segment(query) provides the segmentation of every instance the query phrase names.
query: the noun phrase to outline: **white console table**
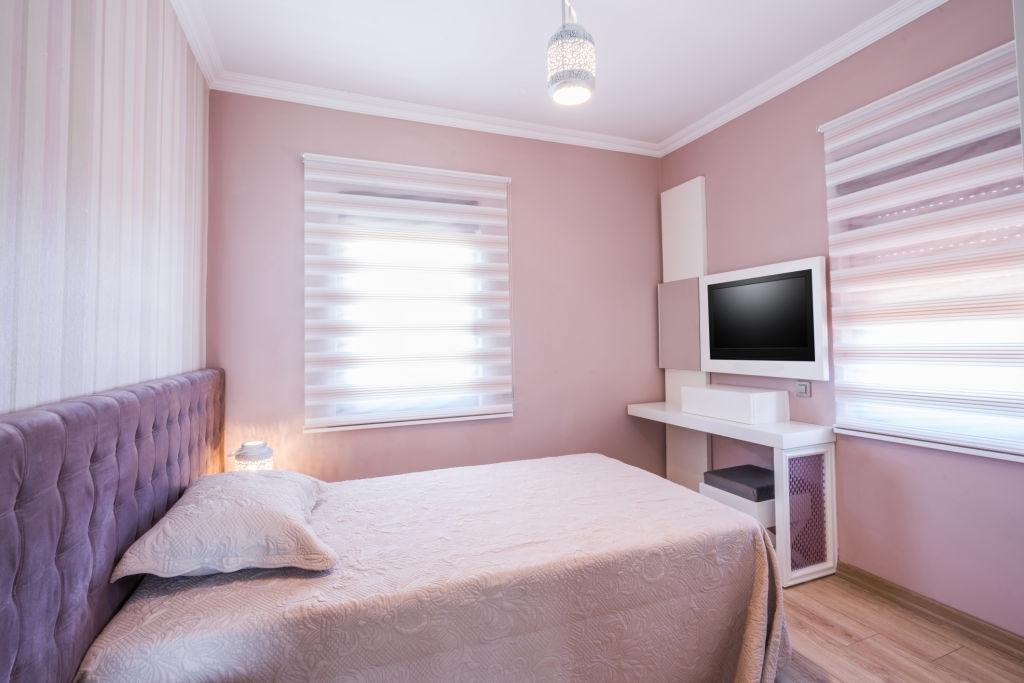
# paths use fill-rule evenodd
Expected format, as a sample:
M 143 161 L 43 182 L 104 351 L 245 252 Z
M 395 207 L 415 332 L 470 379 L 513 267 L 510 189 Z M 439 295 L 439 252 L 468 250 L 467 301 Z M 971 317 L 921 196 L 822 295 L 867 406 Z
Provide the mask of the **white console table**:
M 774 452 L 776 547 L 783 586 L 788 586 L 835 573 L 837 561 L 835 484 L 835 436 L 832 427 L 796 422 L 749 424 L 707 417 L 668 408 L 665 403 L 628 404 L 627 411 L 630 415 L 688 429 L 771 447 Z

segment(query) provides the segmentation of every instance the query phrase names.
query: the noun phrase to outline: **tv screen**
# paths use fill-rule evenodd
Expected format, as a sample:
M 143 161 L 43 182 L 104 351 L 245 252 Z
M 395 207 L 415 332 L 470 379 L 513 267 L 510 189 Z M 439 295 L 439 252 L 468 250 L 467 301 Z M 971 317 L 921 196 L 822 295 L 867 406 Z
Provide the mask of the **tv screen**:
M 811 269 L 707 285 L 708 314 L 708 334 L 711 359 L 736 360 L 815 361 L 815 356 Z

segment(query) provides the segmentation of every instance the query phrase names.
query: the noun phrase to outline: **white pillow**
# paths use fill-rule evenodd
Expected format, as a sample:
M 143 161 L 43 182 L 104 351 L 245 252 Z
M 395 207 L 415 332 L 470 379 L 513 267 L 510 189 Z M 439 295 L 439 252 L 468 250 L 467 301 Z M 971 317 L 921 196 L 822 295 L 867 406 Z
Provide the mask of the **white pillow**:
M 148 573 L 163 577 L 203 575 L 232 572 L 247 568 L 294 567 L 311 570 L 328 570 L 338 562 L 338 555 L 318 537 L 310 525 L 311 512 L 317 501 L 321 485 L 318 480 L 298 473 L 283 471 L 235 472 L 206 476 L 191 486 L 163 517 L 126 551 L 114 571 L 111 583 L 127 575 Z

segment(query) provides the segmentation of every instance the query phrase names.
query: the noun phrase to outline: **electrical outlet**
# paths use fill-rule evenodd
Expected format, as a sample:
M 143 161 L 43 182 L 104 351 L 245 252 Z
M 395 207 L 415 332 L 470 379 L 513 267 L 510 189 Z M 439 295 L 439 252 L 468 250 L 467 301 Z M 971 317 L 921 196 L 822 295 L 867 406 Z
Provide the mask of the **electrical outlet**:
M 796 381 L 796 395 L 799 397 L 811 397 L 811 382 L 807 381 Z

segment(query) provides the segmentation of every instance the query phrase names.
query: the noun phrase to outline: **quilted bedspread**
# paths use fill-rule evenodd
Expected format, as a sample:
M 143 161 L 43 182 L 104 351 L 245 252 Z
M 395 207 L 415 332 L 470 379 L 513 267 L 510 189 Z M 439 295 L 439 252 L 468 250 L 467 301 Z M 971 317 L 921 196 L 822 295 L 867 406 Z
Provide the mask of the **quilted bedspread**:
M 762 529 L 753 519 L 652 474 L 597 454 L 580 454 L 329 484 L 313 513 L 313 526 L 342 558 L 333 571 L 251 570 L 221 575 L 167 579 L 148 576 L 91 647 L 78 674 L 83 681 L 759 681 L 771 681 L 789 653 L 774 555 Z

